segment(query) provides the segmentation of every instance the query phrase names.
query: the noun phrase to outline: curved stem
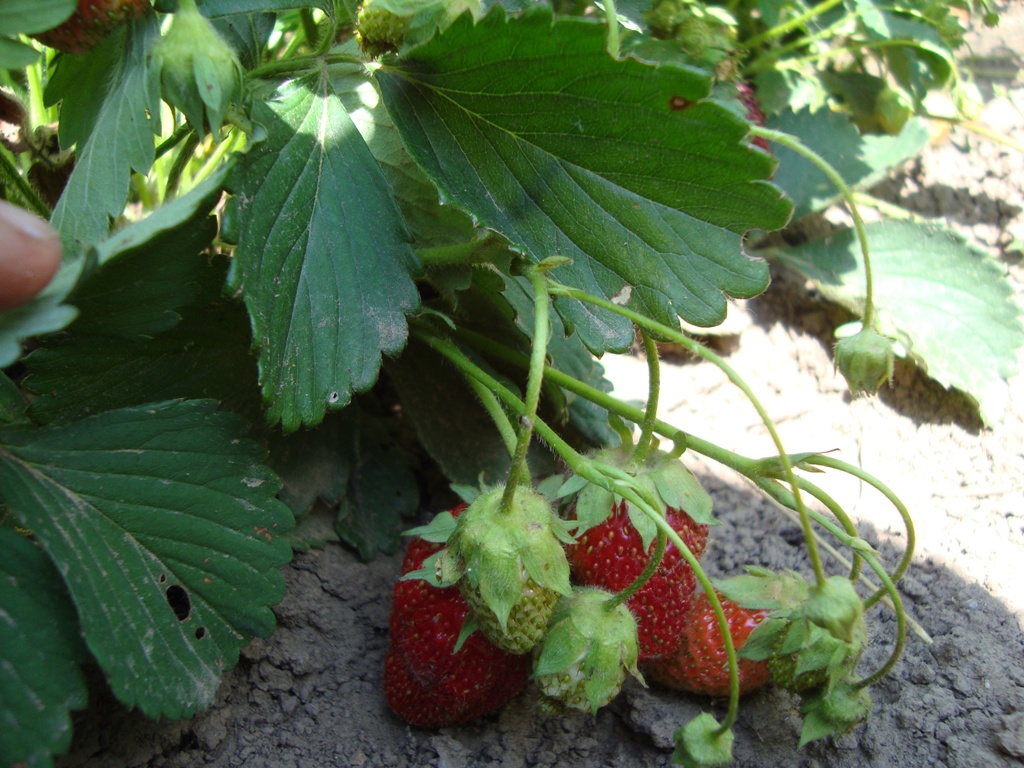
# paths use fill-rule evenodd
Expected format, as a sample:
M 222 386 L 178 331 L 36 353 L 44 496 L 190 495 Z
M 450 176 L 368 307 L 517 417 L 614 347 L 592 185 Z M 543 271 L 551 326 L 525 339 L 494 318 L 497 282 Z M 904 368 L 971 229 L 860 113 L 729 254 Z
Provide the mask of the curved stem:
M 641 331 L 648 371 L 649 383 L 649 393 L 646 405 L 644 418 L 641 424 L 641 433 L 631 457 L 631 463 L 639 468 L 644 462 L 653 442 L 654 431 L 657 420 L 657 411 L 659 403 L 661 378 L 660 373 L 660 361 L 657 344 L 648 333 Z
M 467 377 L 468 384 L 472 388 L 497 429 L 505 446 L 510 458 L 515 457 L 517 442 L 517 438 L 514 427 L 493 392 L 473 377 Z
M 904 554 L 891 576 L 893 582 L 898 582 L 906 572 L 911 563 L 916 546 L 916 532 L 912 517 L 906 507 L 895 493 L 877 478 L 860 468 L 832 457 L 817 455 L 808 459 L 808 463 L 833 469 L 847 473 L 870 485 L 886 497 L 897 511 L 903 522 L 907 538 Z M 876 593 L 865 603 L 865 607 L 869 607 L 880 598 L 880 594 Z
M 642 572 L 638 575 L 636 579 L 615 595 L 608 602 L 611 608 L 625 603 L 644 586 L 655 573 L 660 565 L 664 555 L 667 543 L 667 536 L 664 531 L 659 530 L 655 544 L 655 549 Z
M 856 688 L 864 688 L 881 679 L 893 668 L 902 654 L 904 648 L 906 635 L 906 615 L 902 605 L 902 601 L 889 574 L 874 555 L 867 543 L 857 537 L 848 536 L 833 523 L 817 513 L 811 512 L 816 522 L 827 530 L 842 543 L 861 557 L 875 573 L 883 585 L 879 591 L 887 595 L 892 603 L 897 623 L 897 637 L 889 658 L 883 666 L 869 677 L 856 683 Z M 791 501 L 785 498 L 789 491 L 776 481 L 763 479 L 757 484 L 770 496 L 786 506 L 791 506 Z M 867 600 L 864 607 L 868 607 Z
M 521 416 L 521 425 L 514 455 L 500 505 L 500 510 L 506 513 L 510 508 L 518 485 L 529 481 L 526 462 L 527 454 L 537 416 L 546 358 L 548 337 L 550 333 L 549 314 L 549 298 L 546 278 L 541 270 L 531 270 L 529 276 L 534 292 L 534 325 L 532 339 L 532 348 L 525 400 L 525 409 Z
M 866 228 L 853 193 L 840 174 L 823 158 L 792 135 L 758 126 L 751 126 L 752 134 L 787 147 L 812 163 L 827 176 L 838 189 L 849 209 L 854 222 L 854 226 L 861 248 L 865 274 L 865 307 L 863 315 L 863 324 L 865 328 L 872 328 L 874 319 L 873 292 L 873 275 Z

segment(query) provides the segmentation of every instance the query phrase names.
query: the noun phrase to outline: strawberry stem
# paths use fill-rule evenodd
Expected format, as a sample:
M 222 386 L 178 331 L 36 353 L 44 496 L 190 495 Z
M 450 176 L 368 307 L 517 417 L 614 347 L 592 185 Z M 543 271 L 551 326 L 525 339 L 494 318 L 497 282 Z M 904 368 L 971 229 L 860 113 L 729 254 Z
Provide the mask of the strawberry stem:
M 532 337 L 532 346 L 526 393 L 518 438 L 499 508 L 501 512 L 508 512 L 513 502 L 517 485 L 529 482 L 527 455 L 536 419 L 545 367 L 548 338 L 550 334 L 548 286 L 543 269 L 529 269 L 529 276 L 534 292 L 534 325 Z
M 618 19 L 615 0 L 604 0 L 605 15 L 608 27 L 607 38 L 607 51 L 612 58 L 618 59 L 620 51 Z
M 648 370 L 649 384 L 649 393 L 644 418 L 641 424 L 641 433 L 631 457 L 631 462 L 636 468 L 642 466 L 652 445 L 657 416 L 660 392 L 660 361 L 657 346 L 655 342 L 648 333 L 641 331 L 642 338 Z
M 659 529 L 655 544 L 655 548 L 644 569 L 629 585 L 608 600 L 609 611 L 617 606 L 625 603 L 644 586 L 655 573 L 660 565 L 667 547 L 667 535 L 664 530 Z
M 865 275 L 865 303 L 862 321 L 865 328 L 874 328 L 873 277 L 867 234 L 864 222 L 859 210 L 855 196 L 840 174 L 826 160 L 795 137 L 785 133 L 757 126 L 751 126 L 751 133 L 766 140 L 783 145 L 811 162 L 829 178 L 837 188 L 846 203 L 854 222 L 854 226 L 861 249 Z
M 780 37 L 795 29 L 804 25 L 818 16 L 841 4 L 844 0 L 825 0 L 804 12 L 741 43 L 742 47 L 748 49 L 755 47 L 766 41 Z

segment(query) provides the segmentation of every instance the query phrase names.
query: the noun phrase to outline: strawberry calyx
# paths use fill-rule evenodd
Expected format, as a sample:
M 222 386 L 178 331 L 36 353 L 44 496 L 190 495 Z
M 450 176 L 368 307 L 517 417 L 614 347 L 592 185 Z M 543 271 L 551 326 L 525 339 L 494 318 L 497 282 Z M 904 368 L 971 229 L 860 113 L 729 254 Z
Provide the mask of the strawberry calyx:
M 610 702 L 619 693 L 627 673 L 644 682 L 637 667 L 638 649 L 636 620 L 624 605 L 615 603 L 613 593 L 600 589 L 583 587 L 574 589 L 571 595 L 560 599 L 536 659 L 533 676 L 543 694 L 563 707 L 593 713 Z
M 865 687 L 859 686 L 857 680 L 851 678 L 840 683 L 830 689 L 821 689 L 803 697 L 800 710 L 804 717 L 799 746 L 827 736 L 842 736 L 867 719 L 871 711 L 872 702 L 869 690 Z
M 778 574 L 758 567 L 746 575 L 719 584 L 725 594 L 746 607 L 771 609 L 771 613 L 751 634 L 739 654 L 741 658 L 766 662 L 774 682 L 784 689 L 801 694 L 822 690 L 829 691 L 850 677 L 861 657 L 866 641 L 866 628 L 860 599 L 847 579 L 835 576 L 812 588 L 799 575 L 792 572 Z
M 194 0 L 179 0 L 171 25 L 152 53 L 152 64 L 159 74 L 164 101 L 183 113 L 201 139 L 207 130 L 215 134 L 223 124 L 229 107 L 233 103 L 238 104 L 242 101 L 244 74 L 236 52 L 199 10 Z
M 572 541 L 564 521 L 557 517 L 547 499 L 538 493 L 525 487 L 517 489 L 507 511 L 502 510 L 503 485 L 482 492 L 458 517 L 453 526 L 447 518 L 436 519 L 426 530 L 426 535 L 441 539 L 447 545 L 433 561 L 424 563 L 424 570 L 434 569 L 433 577 L 439 585 L 457 584 L 471 607 L 482 632 L 497 646 L 514 653 L 526 653 L 540 641 L 559 596 L 571 594 L 568 562 L 562 545 Z
M 834 358 L 836 366 L 847 382 L 851 394 L 856 395 L 862 393 L 874 395 L 883 384 L 892 380 L 894 369 L 894 341 L 870 327 L 865 327 L 855 334 L 839 339 L 834 347 Z

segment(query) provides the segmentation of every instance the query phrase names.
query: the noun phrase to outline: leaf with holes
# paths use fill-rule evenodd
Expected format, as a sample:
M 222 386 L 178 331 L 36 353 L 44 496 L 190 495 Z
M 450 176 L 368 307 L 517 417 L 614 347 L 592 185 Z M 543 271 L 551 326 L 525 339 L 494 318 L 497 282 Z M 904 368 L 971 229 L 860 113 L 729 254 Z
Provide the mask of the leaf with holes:
M 750 126 L 728 108 L 709 99 L 710 80 L 704 73 L 667 64 L 656 65 L 630 57 L 618 61 L 606 54 L 605 25 L 579 18 L 552 19 L 550 8 L 534 8 L 513 19 L 497 6 L 476 25 L 466 13 L 439 36 L 396 60 L 386 61 L 377 74 L 384 102 L 410 153 L 439 188 L 445 200 L 471 213 L 480 224 L 498 231 L 533 262 L 558 254 L 573 260 L 551 272 L 557 280 L 608 299 L 629 288 L 631 308 L 672 325 L 677 314 L 700 326 L 716 325 L 725 318 L 727 296 L 752 296 L 765 288 L 769 279 L 766 264 L 743 253 L 742 235 L 752 228 L 775 229 L 787 222 L 791 206 L 768 181 L 775 160 L 743 142 Z M 570 301 L 558 301 L 558 309 L 592 351 L 625 350 L 633 341 L 632 325 L 620 317 Z
M 328 408 L 339 410 L 349 402 L 352 394 L 372 387 L 378 376 L 382 354 L 393 354 L 404 346 L 407 334 L 405 315 L 418 306 L 418 294 L 411 275 L 419 266 L 398 208 L 379 167 L 333 90 L 324 71 L 284 84 L 272 101 L 255 104 L 252 117 L 265 128 L 268 137 L 241 159 L 238 166 L 239 236 L 232 282 L 242 292 L 252 320 L 254 343 L 259 351 L 260 378 L 269 422 L 280 422 L 286 431 L 320 423 Z
M 185 718 L 211 705 L 223 672 L 235 666 L 241 646 L 255 636 L 268 636 L 276 622 L 270 607 L 284 595 L 284 582 L 277 568 L 290 560 L 291 550 L 283 536 L 293 523 L 288 509 L 275 498 L 278 480 L 261 462 L 260 449 L 246 438 L 242 420 L 216 410 L 213 401 L 175 401 L 112 411 L 62 427 L 0 429 L 0 485 L 4 500 L 25 527 L 31 529 L 60 571 L 77 608 L 85 641 L 107 676 L 113 692 L 125 705 L 138 707 L 149 717 Z
M 7 528 L 0 526 L 0 619 L 4 630 L 0 635 L 0 721 L 4 727 L 4 737 L 0 741 L 0 766 L 51 766 L 50 755 L 67 749 L 71 742 L 72 728 L 69 710 L 84 708 L 86 701 L 86 685 L 79 666 L 89 657 L 79 634 L 74 607 L 54 565 L 31 541 Z

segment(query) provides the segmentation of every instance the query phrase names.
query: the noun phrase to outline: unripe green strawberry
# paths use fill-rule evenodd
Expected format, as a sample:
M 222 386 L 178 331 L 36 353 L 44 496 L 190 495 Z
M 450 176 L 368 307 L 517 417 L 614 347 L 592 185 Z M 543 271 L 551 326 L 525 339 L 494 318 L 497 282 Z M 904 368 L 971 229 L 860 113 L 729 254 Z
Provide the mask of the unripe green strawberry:
M 560 707 L 594 713 L 617 695 L 628 673 L 643 681 L 636 667 L 638 650 L 636 622 L 629 610 L 621 603 L 615 605 L 613 594 L 604 590 L 591 588 L 577 588 L 571 596 L 560 600 L 540 650 L 534 670 L 534 677 L 542 693 Z
M 876 101 L 875 110 L 879 122 L 886 133 L 893 135 L 899 134 L 908 120 L 913 114 L 913 105 L 906 93 L 901 90 L 886 86 L 879 94 Z
M 864 328 L 856 334 L 840 339 L 835 346 L 834 355 L 835 364 L 846 380 L 851 393 L 855 395 L 860 393 L 875 394 L 882 384 L 892 379 L 894 367 L 893 341 L 871 328 Z
M 366 0 L 358 12 L 356 37 L 363 51 L 370 56 L 377 57 L 389 52 L 396 52 L 405 44 L 416 44 L 431 38 L 437 29 L 444 29 L 459 16 L 468 10 L 476 19 L 481 13 L 481 0 Z
M 459 587 L 475 615 L 481 631 L 497 646 L 514 653 L 526 653 L 540 641 L 560 595 L 571 595 L 568 564 L 562 544 L 572 540 L 546 498 L 528 488 L 517 488 L 508 510 L 501 509 L 504 487 L 499 487 L 482 494 L 460 515 L 437 565 L 438 573 L 457 578 Z
M 359 10 L 357 19 L 358 26 L 356 36 L 361 49 L 369 56 L 378 57 L 386 53 L 396 51 L 401 47 L 410 18 L 398 15 L 378 5 L 367 3 Z
M 201 138 L 207 130 L 216 133 L 222 126 L 229 104 L 241 102 L 243 91 L 243 72 L 236 53 L 198 9 L 194 0 L 179 0 L 178 7 L 169 30 L 155 48 L 152 55 L 152 64 L 160 72 L 163 100 L 183 113 Z
M 130 20 L 143 14 L 150 6 L 149 0 L 79 0 L 77 8 L 68 19 L 55 28 L 32 36 L 42 43 L 57 50 L 73 54 L 82 54 L 90 50 L 117 28 Z

